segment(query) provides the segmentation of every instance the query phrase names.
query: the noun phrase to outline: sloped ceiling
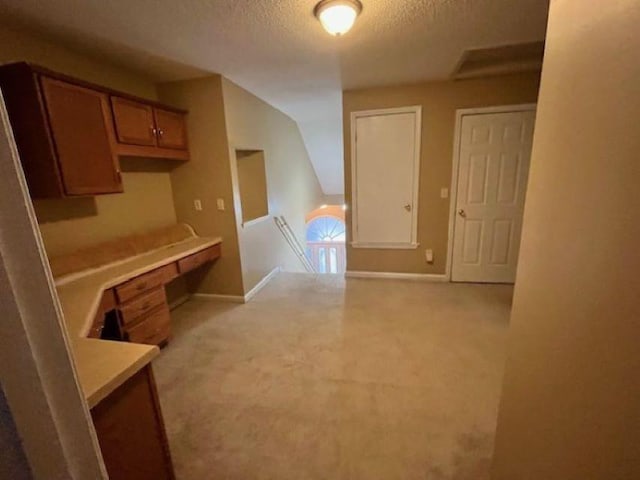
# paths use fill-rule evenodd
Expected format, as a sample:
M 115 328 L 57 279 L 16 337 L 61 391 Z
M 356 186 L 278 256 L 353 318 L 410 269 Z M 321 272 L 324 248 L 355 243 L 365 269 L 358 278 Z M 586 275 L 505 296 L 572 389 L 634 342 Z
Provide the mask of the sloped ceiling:
M 345 89 L 449 78 L 464 51 L 473 48 L 543 40 L 549 0 L 362 0 L 364 9 L 353 30 L 342 38 L 330 37 L 313 16 L 314 0 L 0 0 L 0 17 L 6 22 L 12 22 L 54 37 L 74 49 L 108 57 L 114 62 L 138 71 L 157 81 L 182 79 L 209 72 L 220 73 L 286 113 L 297 121 L 323 189 L 328 194 L 343 193 L 341 92 Z

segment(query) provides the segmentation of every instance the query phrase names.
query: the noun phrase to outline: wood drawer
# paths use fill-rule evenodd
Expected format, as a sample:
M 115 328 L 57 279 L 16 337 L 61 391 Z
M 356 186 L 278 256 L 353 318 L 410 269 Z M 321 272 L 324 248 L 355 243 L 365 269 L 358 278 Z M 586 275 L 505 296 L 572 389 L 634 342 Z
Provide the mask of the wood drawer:
M 135 343 L 140 343 L 154 345 L 159 345 L 165 342 L 170 337 L 170 312 L 166 304 L 151 312 L 138 323 L 130 327 L 125 327 L 124 332 L 128 341 Z
M 180 274 L 193 270 L 198 267 L 219 257 L 221 249 L 220 244 L 218 244 L 179 260 L 178 263 L 178 269 Z
M 147 291 L 163 285 L 165 283 L 165 279 L 171 274 L 172 269 L 176 269 L 174 265 L 170 264 L 139 276 L 114 288 L 115 289 L 118 299 L 121 303 L 125 302 Z
M 164 287 L 160 286 L 141 295 L 132 300 L 120 305 L 120 312 L 123 325 L 127 325 L 132 323 L 145 314 L 157 307 L 162 305 L 166 305 L 166 297 Z
M 167 265 L 161 268 L 162 272 L 163 282 L 165 284 L 170 282 L 179 276 L 177 262 L 172 263 Z

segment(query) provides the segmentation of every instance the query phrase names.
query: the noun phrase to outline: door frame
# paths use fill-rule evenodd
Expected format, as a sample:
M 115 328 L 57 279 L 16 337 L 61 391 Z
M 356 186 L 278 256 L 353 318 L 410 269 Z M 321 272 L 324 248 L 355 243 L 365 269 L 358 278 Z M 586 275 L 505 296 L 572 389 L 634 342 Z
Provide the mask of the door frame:
M 350 148 L 351 156 L 350 160 L 351 180 L 351 236 L 349 244 L 354 248 L 395 249 L 416 249 L 420 245 L 417 241 L 418 222 L 421 150 L 422 134 L 422 105 L 417 105 L 358 111 L 352 111 L 350 115 L 351 144 Z M 360 118 L 375 116 L 402 114 L 403 113 L 412 113 L 416 115 L 414 149 L 412 212 L 412 220 L 411 243 L 362 242 L 358 240 L 357 229 L 357 191 L 356 180 L 357 176 L 356 135 L 356 121 Z
M 536 103 L 507 105 L 473 108 L 457 109 L 454 133 L 454 139 L 452 169 L 450 192 L 448 235 L 447 248 L 446 269 L 445 273 L 446 281 L 451 282 L 452 273 L 453 251 L 453 247 L 455 231 L 455 219 L 459 170 L 461 133 L 462 131 L 462 122 L 465 116 L 488 114 L 536 111 L 537 107 Z

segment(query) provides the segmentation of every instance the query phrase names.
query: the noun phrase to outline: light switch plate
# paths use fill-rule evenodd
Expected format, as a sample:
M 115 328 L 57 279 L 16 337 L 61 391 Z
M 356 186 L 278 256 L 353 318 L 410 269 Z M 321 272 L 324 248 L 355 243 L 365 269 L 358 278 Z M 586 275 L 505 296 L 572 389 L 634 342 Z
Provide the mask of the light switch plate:
M 223 211 L 225 210 L 225 206 L 224 199 L 222 198 L 218 198 L 216 202 L 217 204 L 217 208 L 219 211 Z
M 202 211 L 202 204 L 201 200 L 197 199 L 195 199 L 194 202 L 194 207 L 196 211 Z
M 443 200 L 444 199 L 448 198 L 449 194 L 449 189 L 445 187 L 442 187 L 440 191 L 440 196 Z

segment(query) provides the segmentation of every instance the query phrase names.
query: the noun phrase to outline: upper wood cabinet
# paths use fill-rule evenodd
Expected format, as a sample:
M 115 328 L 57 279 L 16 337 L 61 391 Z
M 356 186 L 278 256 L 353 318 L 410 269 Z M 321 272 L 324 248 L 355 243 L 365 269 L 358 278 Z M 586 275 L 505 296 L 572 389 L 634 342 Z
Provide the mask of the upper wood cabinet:
M 111 100 L 117 135 L 118 142 L 126 144 L 149 146 L 156 146 L 156 132 L 153 109 L 150 105 L 145 104 L 119 97 L 112 97 Z
M 187 150 L 187 136 L 185 118 L 183 114 L 161 109 L 155 107 L 154 112 L 158 138 L 158 147 Z
M 113 96 L 111 101 L 118 141 L 118 150 L 120 154 L 132 156 L 148 156 L 184 160 L 188 159 L 186 121 L 186 116 L 184 112 L 162 108 L 120 97 Z
M 189 160 L 186 130 L 186 112 L 151 101 L 144 100 L 66 76 L 26 63 L 17 63 L 0 66 L 0 85 L 30 192 L 33 198 L 84 196 L 123 192 L 118 156 L 128 156 Z
M 107 94 L 43 75 L 35 71 L 26 63 L 0 67 L 0 84 L 31 196 L 35 198 L 62 197 L 123 192 L 114 148 L 115 142 Z
M 123 192 L 122 183 L 118 167 L 118 161 L 113 148 L 114 141 L 107 95 L 102 93 L 46 77 L 41 77 L 40 81 L 48 115 L 48 121 L 56 153 L 64 190 L 67 195 L 85 195 Z M 38 175 L 46 175 L 46 172 L 37 172 Z

